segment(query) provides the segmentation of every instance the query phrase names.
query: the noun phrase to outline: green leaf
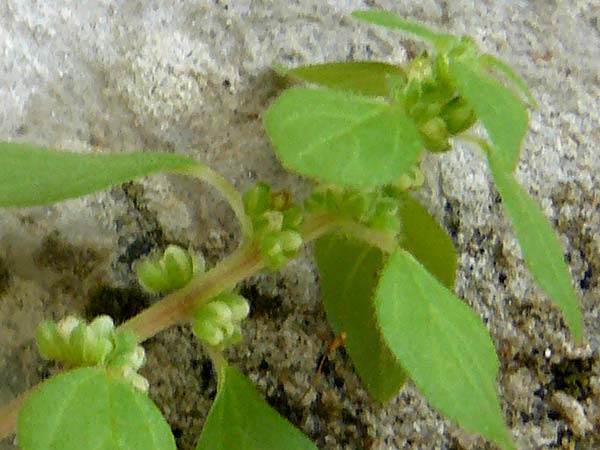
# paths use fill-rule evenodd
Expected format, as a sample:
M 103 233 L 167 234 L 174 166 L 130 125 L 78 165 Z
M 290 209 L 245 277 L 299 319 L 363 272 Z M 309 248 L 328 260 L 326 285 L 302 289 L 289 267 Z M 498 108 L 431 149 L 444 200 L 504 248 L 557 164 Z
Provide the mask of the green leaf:
M 146 395 L 142 394 L 130 385 L 108 375 L 104 369 L 96 368 L 80 368 L 51 378 L 42 384 L 25 403 L 19 415 L 17 427 L 17 439 L 21 450 L 79 450 L 83 449 L 106 450 L 121 449 L 126 450 L 175 450 L 176 446 L 169 426 L 159 411 Z
M 269 406 L 245 377 L 233 368 L 225 367 L 219 382 L 219 389 L 201 434 L 196 450 L 264 450 L 268 449 L 303 450 L 317 450 L 316 446 L 301 432 Z
M 486 66 L 496 70 L 505 76 L 527 100 L 532 107 L 537 107 L 537 103 L 523 78 L 518 75 L 511 67 L 496 57 L 490 54 L 484 54 L 479 57 L 479 61 L 481 62 L 482 66 Z
M 457 266 L 457 257 L 453 242 L 444 230 L 422 205 L 407 194 L 400 196 L 399 209 L 402 224 L 400 245 L 414 256 L 438 281 L 451 290 L 454 286 Z
M 491 141 L 497 149 L 499 160 L 507 170 L 514 171 L 518 162 L 522 141 L 528 126 L 528 114 L 521 100 L 513 91 L 505 87 L 498 81 L 492 78 L 480 70 L 479 66 L 469 60 L 458 60 L 451 61 L 450 72 L 452 79 L 455 83 L 459 92 L 474 108 L 478 119 L 483 123 Z
M 563 313 L 574 337 L 577 341 L 581 341 L 583 334 L 583 320 L 573 288 L 569 270 L 564 261 L 563 250 L 550 224 L 535 202 L 517 182 L 511 174 L 505 172 L 502 165 L 493 154 L 488 154 L 488 160 L 495 183 L 514 228 L 515 233 L 520 245 L 526 265 L 536 281 L 547 295 L 557 304 Z
M 506 429 L 496 392 L 495 383 L 499 365 L 492 341 L 480 318 L 463 302 L 440 284 L 431 274 L 406 251 L 399 249 L 390 258 L 382 273 L 376 294 L 377 317 L 384 338 L 415 384 L 431 405 L 448 418 L 467 430 L 478 433 L 508 449 L 514 448 Z
M 0 207 L 29 206 L 43 205 L 88 194 L 118 184 L 159 171 L 176 170 L 199 164 L 193 160 L 176 154 L 156 153 L 82 154 L 45 149 L 25 144 L 0 142 Z
M 398 392 L 406 380 L 406 374 L 383 340 L 376 322 L 373 297 L 379 273 L 384 263 L 384 256 L 380 250 L 360 241 L 350 240 L 338 235 L 325 235 L 316 241 L 314 252 L 320 276 L 321 294 L 328 321 L 336 333 L 346 332 L 347 336 L 344 344 L 362 381 L 371 396 L 382 403 L 389 400 Z
M 353 11 L 352 16 L 361 20 L 388 28 L 398 30 L 415 35 L 433 44 L 437 47 L 446 46 L 457 41 L 456 37 L 452 35 L 437 32 L 419 23 L 405 20 L 390 12 L 379 10 L 365 10 L 361 11 Z
M 423 148 L 414 122 L 398 107 L 391 105 L 380 99 L 358 96 L 344 92 L 325 89 L 292 88 L 283 93 L 265 114 L 265 127 L 275 147 L 276 152 L 285 167 L 300 174 L 323 181 L 354 188 L 366 188 L 390 183 L 414 166 Z
M 385 63 L 364 61 L 357 62 L 342 62 L 303 66 L 286 71 L 285 75 L 291 78 L 335 89 L 348 91 L 358 95 L 388 97 L 389 91 L 390 77 L 404 77 L 404 72 L 401 67 Z

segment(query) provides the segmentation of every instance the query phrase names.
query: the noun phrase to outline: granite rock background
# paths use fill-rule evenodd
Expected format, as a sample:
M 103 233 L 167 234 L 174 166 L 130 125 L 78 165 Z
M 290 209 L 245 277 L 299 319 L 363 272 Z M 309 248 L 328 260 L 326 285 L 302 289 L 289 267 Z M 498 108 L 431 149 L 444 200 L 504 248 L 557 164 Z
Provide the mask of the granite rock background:
M 600 447 L 600 194 L 598 143 L 600 139 L 600 5 L 592 0 L 471 1 L 467 0 L 222 1 L 98 0 L 1 0 L 0 9 L 0 139 L 23 141 L 81 152 L 162 150 L 182 152 L 206 162 L 242 189 L 260 178 L 305 194 L 308 184 L 279 167 L 259 119 L 280 89 L 269 67 L 275 61 L 288 66 L 312 62 L 367 59 L 400 62 L 424 48 L 398 34 L 359 23 L 348 16 L 353 9 L 380 7 L 452 32 L 472 35 L 484 50 L 500 55 L 526 78 L 541 106 L 531 113 L 531 125 L 516 175 L 555 224 L 568 259 L 585 318 L 586 342 L 575 348 L 558 313 L 543 296 L 522 265 L 519 250 L 480 155 L 460 146 L 452 153 L 425 159 L 426 188 L 419 196 L 452 236 L 460 255 L 457 291 L 483 318 L 492 333 L 501 362 L 498 388 L 513 436 L 520 449 L 591 449 Z M 36 326 L 42 319 L 74 313 L 89 317 L 104 311 L 123 321 L 155 299 L 141 292 L 132 271 L 132 262 L 173 242 L 203 251 L 212 264 L 234 248 L 238 232 L 232 213 L 213 190 L 182 178 L 155 176 L 100 193 L 47 207 L 0 211 L 0 405 L 49 375 L 54 368 L 39 357 L 32 342 Z M 278 275 L 262 275 L 247 281 L 242 289 L 253 302 L 252 318 L 245 330 L 247 343 L 229 352 L 230 361 L 248 374 L 273 407 L 306 432 L 321 449 L 481 449 L 493 446 L 458 429 L 431 410 L 410 382 L 392 403 L 379 405 L 369 401 L 343 351 L 338 352 L 303 402 L 299 402 L 331 335 L 319 301 L 313 262 L 308 251 Z M 216 389 L 209 362 L 187 327 L 164 332 L 146 343 L 149 361 L 143 373 L 151 382 L 151 395 L 170 422 L 180 450 L 193 449 Z M 12 437 L 0 442 L 1 450 L 16 449 Z

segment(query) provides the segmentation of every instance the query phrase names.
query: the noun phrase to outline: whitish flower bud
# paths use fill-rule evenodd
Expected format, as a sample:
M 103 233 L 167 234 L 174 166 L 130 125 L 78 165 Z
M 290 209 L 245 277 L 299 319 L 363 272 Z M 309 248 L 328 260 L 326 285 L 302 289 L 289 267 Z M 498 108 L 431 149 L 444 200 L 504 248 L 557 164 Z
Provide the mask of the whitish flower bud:
M 194 333 L 201 341 L 205 342 L 209 345 L 215 347 L 221 344 L 224 338 L 224 334 L 221 328 L 209 320 L 202 319 L 200 320 L 197 319 L 193 321 L 192 328 Z
M 73 316 L 67 316 L 59 321 L 57 325 L 58 336 L 66 343 L 69 343 L 70 336 L 74 329 L 81 323 L 81 319 L 79 319 Z
M 228 305 L 231 311 L 232 317 L 232 322 L 239 322 L 245 319 L 249 315 L 250 309 L 249 303 L 247 299 L 242 296 L 238 294 L 230 293 L 219 296 L 219 300 L 222 301 Z
M 283 223 L 284 218 L 282 212 L 269 210 L 265 212 L 259 217 L 255 223 L 255 228 L 257 233 L 270 233 L 278 231 L 282 229 Z
M 434 117 L 420 126 L 419 129 L 421 136 L 427 149 L 432 152 L 442 152 L 450 149 L 449 134 L 444 120 L 439 117 Z
M 112 338 L 115 329 L 113 320 L 110 316 L 106 315 L 102 315 L 96 317 L 89 325 L 90 329 L 94 332 L 97 337 L 102 338 Z
M 94 345 L 96 338 L 94 334 L 85 323 L 80 323 L 70 334 L 68 349 L 68 358 L 69 362 L 79 365 L 95 364 L 94 358 L 93 351 L 90 351 L 90 345 Z
M 169 245 L 165 251 L 163 258 L 160 260 L 165 271 L 169 284 L 169 290 L 174 290 L 184 287 L 191 279 L 193 275 L 193 263 L 192 258 L 188 252 L 180 247 L 175 245 Z
M 149 383 L 147 379 L 141 375 L 137 373 L 133 373 L 133 374 L 126 378 L 125 380 L 129 382 L 133 387 L 137 389 L 143 393 L 147 393 L 149 389 Z
M 145 351 L 143 347 L 141 346 L 137 346 L 131 354 L 130 357 L 130 364 L 133 369 L 133 370 L 137 371 L 138 370 L 142 367 L 145 362 Z

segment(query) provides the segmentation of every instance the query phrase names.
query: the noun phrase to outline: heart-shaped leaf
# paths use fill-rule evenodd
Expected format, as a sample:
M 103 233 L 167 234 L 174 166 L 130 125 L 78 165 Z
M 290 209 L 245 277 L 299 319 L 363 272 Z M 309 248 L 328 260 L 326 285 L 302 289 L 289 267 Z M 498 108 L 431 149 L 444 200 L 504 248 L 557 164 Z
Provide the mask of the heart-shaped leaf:
M 478 433 L 508 449 L 514 448 L 506 429 L 496 392 L 495 383 L 499 365 L 492 341 L 480 318 L 466 305 L 442 285 L 405 250 L 400 249 L 391 255 L 382 272 L 376 294 L 377 317 L 384 339 L 421 392 L 433 407 L 465 429 Z
M 305 176 L 347 187 L 365 188 L 383 185 L 392 182 L 405 173 L 415 164 L 423 147 L 414 122 L 397 106 L 392 105 L 380 99 L 357 96 L 346 92 L 324 89 L 292 88 L 283 93 L 265 114 L 265 127 L 275 147 L 276 152 L 284 166 Z
M 495 153 L 488 154 L 488 160 L 495 183 L 514 228 L 515 234 L 519 242 L 526 265 L 536 281 L 550 298 L 560 307 L 575 338 L 580 342 L 583 336 L 583 320 L 573 288 L 569 270 L 564 261 L 563 250 L 550 224 L 535 202 L 517 182 L 510 173 L 506 173 L 501 162 L 497 161 Z
M 92 153 L 83 154 L 45 149 L 25 144 L 0 142 L 0 207 L 29 206 L 43 205 L 66 199 L 80 196 L 157 172 L 183 169 L 199 164 L 192 159 L 175 154 L 159 153 L 114 153 L 110 154 Z
M 125 450 L 176 450 L 175 442 L 169 426 L 156 407 L 147 396 L 121 380 L 111 377 L 102 368 L 80 368 L 51 378 L 38 387 L 25 403 L 19 415 L 17 429 L 17 439 L 21 450 L 79 450 L 83 449 L 106 450 L 120 449 Z
M 269 406 L 257 392 L 251 383 L 235 369 L 230 367 L 224 367 L 219 380 L 219 389 L 201 434 L 196 450 L 264 450 L 268 449 L 279 450 L 318 450 L 310 440 L 296 428 Z
M 385 258 L 380 250 L 365 243 L 333 234 L 322 237 L 316 241 L 314 252 L 320 276 L 321 295 L 328 321 L 336 333 L 345 332 L 347 336 L 344 344 L 354 364 L 356 370 L 370 395 L 378 401 L 384 402 L 395 396 L 406 380 L 406 374 L 383 340 L 376 322 L 373 298 L 379 273 L 383 266 Z

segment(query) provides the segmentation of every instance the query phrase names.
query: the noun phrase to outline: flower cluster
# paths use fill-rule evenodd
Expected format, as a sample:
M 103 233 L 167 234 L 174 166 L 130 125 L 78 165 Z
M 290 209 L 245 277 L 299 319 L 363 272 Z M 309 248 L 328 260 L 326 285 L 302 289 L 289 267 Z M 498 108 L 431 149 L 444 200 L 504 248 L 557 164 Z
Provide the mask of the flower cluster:
M 392 196 L 386 194 L 379 190 L 364 192 L 332 186 L 318 188 L 305 200 L 304 207 L 310 214 L 330 214 L 349 219 L 373 229 L 389 232 L 396 236 L 400 229 L 400 220 L 397 200 Z
M 248 301 L 242 295 L 231 293 L 225 293 L 218 296 L 208 303 L 203 305 L 196 310 L 193 315 L 193 332 L 203 342 L 212 347 L 224 347 L 240 342 L 242 337 L 241 330 L 241 322 L 248 316 L 250 309 Z
M 406 71 L 406 83 L 396 95 L 399 102 L 403 105 L 410 117 L 416 121 L 422 139 L 426 148 L 432 152 L 442 152 L 450 149 L 449 138 L 470 128 L 476 121 L 475 111 L 464 98 L 458 95 L 448 75 L 448 65 L 447 56 L 442 54 L 432 58 L 425 53 L 410 62 Z
M 167 293 L 184 287 L 192 278 L 195 274 L 204 272 L 205 268 L 205 261 L 201 255 L 192 256 L 187 250 L 175 245 L 169 245 L 159 260 L 146 259 L 138 265 L 136 270 L 139 282 L 146 291 L 153 293 Z
M 252 221 L 254 229 L 254 235 L 262 256 L 268 268 L 272 270 L 279 270 L 288 260 L 296 255 L 303 242 L 299 229 L 303 218 L 301 209 L 296 205 L 292 203 L 290 194 L 286 192 L 273 192 L 268 184 L 258 183 L 244 193 L 243 199 L 245 210 Z
M 37 333 L 37 342 L 40 353 L 44 358 L 63 362 L 72 366 L 104 366 L 113 374 L 132 384 L 136 388 L 144 392 L 148 391 L 148 381 L 137 372 L 145 362 L 145 353 L 143 347 L 139 346 L 133 334 L 116 330 L 112 318 L 103 315 L 97 317 L 89 324 L 75 316 L 68 316 L 57 323 L 50 321 L 43 322 L 39 327 Z

